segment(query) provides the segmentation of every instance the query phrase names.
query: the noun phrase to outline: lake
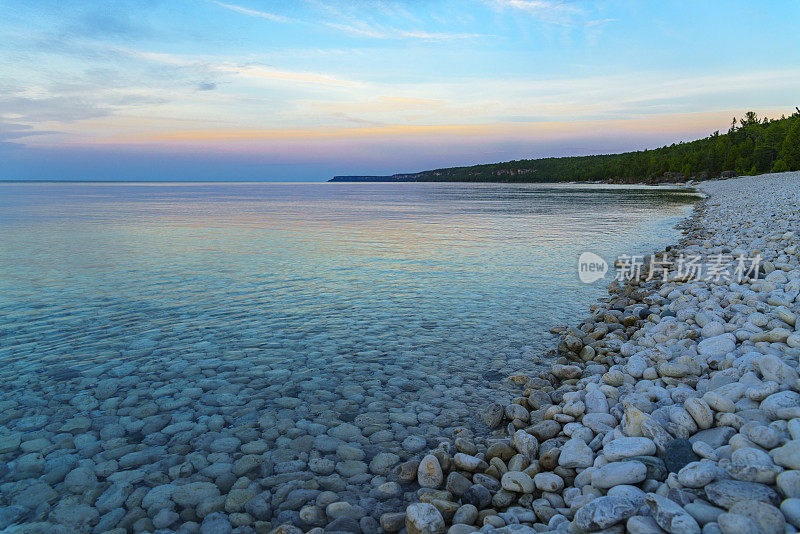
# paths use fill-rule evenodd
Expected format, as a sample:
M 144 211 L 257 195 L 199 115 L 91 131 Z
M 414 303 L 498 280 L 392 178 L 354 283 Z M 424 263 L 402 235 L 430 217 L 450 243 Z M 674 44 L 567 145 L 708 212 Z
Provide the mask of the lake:
M 331 499 L 355 506 L 355 515 L 377 519 L 382 512 L 399 510 L 412 487 L 389 493 L 381 488 L 398 462 L 417 457 L 460 428 L 486 434 L 474 412 L 491 400 L 509 401 L 518 391 L 507 376 L 538 371 L 532 360 L 554 347 L 550 326 L 576 323 L 606 291 L 607 283 L 582 284 L 575 265 L 581 252 L 592 251 L 611 261 L 619 254 L 647 254 L 679 239 L 674 226 L 692 210 L 690 194 L 659 188 L 595 185 L 365 183 L 1 183 L 0 190 L 0 444 L 2 495 L 7 504 L 22 505 L 17 522 L 39 521 L 59 505 L 77 506 L 68 496 L 111 488 L 125 495 L 121 502 L 87 503 L 94 526 L 128 526 L 159 511 L 157 496 L 129 508 L 123 503 L 132 493 L 164 492 L 184 522 L 198 521 L 232 490 L 244 490 L 249 500 L 241 521 L 306 522 L 298 512 L 305 503 Z

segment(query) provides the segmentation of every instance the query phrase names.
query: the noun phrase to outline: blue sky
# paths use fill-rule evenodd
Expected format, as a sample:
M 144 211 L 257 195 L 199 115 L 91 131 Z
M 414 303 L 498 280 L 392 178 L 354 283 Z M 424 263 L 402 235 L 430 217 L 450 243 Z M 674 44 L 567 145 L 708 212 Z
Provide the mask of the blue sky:
M 653 147 L 726 129 L 731 117 L 750 109 L 771 116 L 792 112 L 800 94 L 800 1 L 703 1 L 671 2 L 522 0 L 404 1 L 326 1 L 192 0 L 137 2 L 0 2 L 0 179 L 324 180 L 335 174 L 382 174 L 529 157 L 598 153 Z

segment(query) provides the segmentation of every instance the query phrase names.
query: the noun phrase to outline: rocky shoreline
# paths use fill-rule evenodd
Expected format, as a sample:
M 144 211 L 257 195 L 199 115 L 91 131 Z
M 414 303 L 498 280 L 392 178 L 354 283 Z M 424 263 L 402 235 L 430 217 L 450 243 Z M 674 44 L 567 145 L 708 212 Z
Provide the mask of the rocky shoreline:
M 509 378 L 523 388 L 510 405 L 489 404 L 478 416 L 495 432 L 487 439 L 478 439 L 466 430 L 419 460 L 399 464 L 386 484 L 418 484 L 417 501 L 403 512 L 383 514 L 380 525 L 387 532 L 462 534 L 475 531 L 502 533 L 566 533 L 599 532 L 736 534 L 797 532 L 800 527 L 800 398 L 798 376 L 800 338 L 800 172 L 701 183 L 698 187 L 708 195 L 685 224 L 682 242 L 656 255 L 673 264 L 666 278 L 612 282 L 608 297 L 591 307 L 591 316 L 578 326 L 560 329 L 561 338 L 549 371 L 535 376 L 516 375 Z M 678 268 L 682 255 L 759 256 L 759 272 L 740 281 L 714 276 L 692 277 Z M 295 527 L 278 527 L 288 533 Z

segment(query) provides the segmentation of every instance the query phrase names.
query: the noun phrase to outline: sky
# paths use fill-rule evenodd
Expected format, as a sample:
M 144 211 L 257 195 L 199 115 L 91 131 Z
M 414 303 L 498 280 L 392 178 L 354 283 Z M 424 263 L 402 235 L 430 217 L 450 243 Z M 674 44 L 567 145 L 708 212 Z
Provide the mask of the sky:
M 732 118 L 750 110 L 772 117 L 791 113 L 800 102 L 800 3 L 796 0 L 754 2 L 733 0 L 650 1 L 510 0 L 323 0 L 25 1 L 0 0 L 0 179 L 173 180 L 324 180 L 340 174 L 373 175 L 546 156 L 597 154 L 651 148 L 727 130 Z

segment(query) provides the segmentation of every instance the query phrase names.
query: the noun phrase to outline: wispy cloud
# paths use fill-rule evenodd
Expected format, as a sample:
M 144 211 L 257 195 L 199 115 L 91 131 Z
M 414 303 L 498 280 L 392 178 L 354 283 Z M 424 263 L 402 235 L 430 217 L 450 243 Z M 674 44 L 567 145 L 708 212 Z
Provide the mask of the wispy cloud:
M 294 20 L 281 15 L 243 7 L 238 5 L 225 3 L 214 0 L 210 0 L 212 3 L 229 10 L 253 17 L 266 19 L 278 22 L 291 22 Z
M 466 39 L 484 37 L 484 35 L 471 33 L 452 33 L 430 32 L 418 30 L 405 30 L 378 25 L 372 25 L 359 21 L 358 22 L 349 24 L 343 23 L 327 22 L 323 23 L 325 26 L 348 33 L 355 36 L 379 39 L 415 39 L 427 41 Z
M 324 10 L 339 19 L 338 21 L 306 22 L 293 19 L 280 15 L 213 0 L 207 0 L 211 3 L 247 16 L 267 19 L 277 22 L 293 22 L 314 25 L 319 24 L 358 37 L 378 39 L 414 39 L 426 41 L 434 41 L 477 38 L 484 35 L 470 33 L 458 33 L 432 32 L 421 30 L 407 30 L 369 22 L 345 15 L 331 6 L 324 4 Z
M 322 72 L 280 69 L 265 65 L 251 64 L 239 64 L 235 62 L 216 59 L 211 60 L 196 56 L 187 56 L 165 53 L 157 53 L 135 50 L 119 49 L 131 56 L 166 65 L 182 68 L 190 67 L 214 74 L 232 74 L 249 78 L 288 82 L 294 83 L 341 87 L 353 87 L 363 85 L 358 81 L 346 79 Z M 207 82 L 197 87 L 201 89 L 208 90 L 216 88 L 216 84 L 212 82 Z
M 616 21 L 618 19 L 611 18 L 607 18 L 605 19 L 592 20 L 584 24 L 588 27 L 591 27 L 598 26 Z
M 585 14 L 584 10 L 569 2 L 554 0 L 488 0 L 489 3 L 501 8 L 507 8 L 522 11 L 536 18 L 548 23 L 568 25 L 574 23 L 576 18 Z
M 32 136 L 52 134 L 57 132 L 41 130 L 37 130 L 29 125 L 18 124 L 11 122 L 6 122 L 0 119 L 0 142 L 4 142 L 10 140 L 23 138 Z M 8 114 L 4 114 L 3 118 L 8 117 Z
M 243 76 L 252 78 L 272 80 L 306 84 L 351 87 L 361 84 L 358 82 L 337 77 L 323 73 L 275 69 L 270 67 L 255 66 L 217 65 L 211 67 L 224 72 L 234 73 Z

